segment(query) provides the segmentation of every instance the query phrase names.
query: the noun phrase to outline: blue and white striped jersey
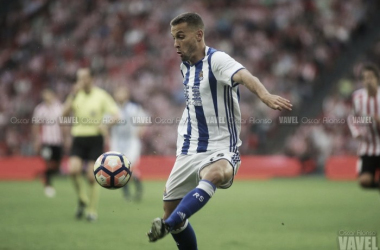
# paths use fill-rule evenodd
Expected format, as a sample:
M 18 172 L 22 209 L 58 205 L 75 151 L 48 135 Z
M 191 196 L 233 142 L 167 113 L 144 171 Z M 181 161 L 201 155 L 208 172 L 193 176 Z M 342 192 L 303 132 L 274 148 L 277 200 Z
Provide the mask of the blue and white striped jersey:
M 238 84 L 233 82 L 232 78 L 235 73 L 244 67 L 224 52 L 221 52 L 206 46 L 205 57 L 193 65 L 183 62 L 180 67 L 183 78 L 184 89 L 186 100 L 186 107 L 183 113 L 181 121 L 178 128 L 177 149 L 177 155 L 184 154 L 193 154 L 203 152 L 229 148 L 230 152 L 237 152 L 237 148 L 241 145 L 241 141 L 239 137 L 241 128 L 240 126 L 241 114 L 239 104 L 239 95 Z

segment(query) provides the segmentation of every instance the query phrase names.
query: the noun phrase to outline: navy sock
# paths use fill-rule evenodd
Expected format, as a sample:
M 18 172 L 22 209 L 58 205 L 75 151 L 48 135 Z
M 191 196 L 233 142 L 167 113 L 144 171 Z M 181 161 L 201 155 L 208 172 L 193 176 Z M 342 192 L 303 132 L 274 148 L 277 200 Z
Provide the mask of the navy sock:
M 201 180 L 198 186 L 187 194 L 181 201 L 176 208 L 168 218 L 165 222 L 170 228 L 170 230 L 173 230 L 175 226 L 179 225 L 181 223 L 192 216 L 195 213 L 201 209 L 208 201 L 211 197 L 215 191 L 215 186 L 210 182 L 205 180 Z
M 177 244 L 178 249 L 181 250 L 197 250 L 197 242 L 195 233 L 191 225 L 187 220 L 185 224 L 182 228 L 178 230 L 172 231 L 172 235 Z

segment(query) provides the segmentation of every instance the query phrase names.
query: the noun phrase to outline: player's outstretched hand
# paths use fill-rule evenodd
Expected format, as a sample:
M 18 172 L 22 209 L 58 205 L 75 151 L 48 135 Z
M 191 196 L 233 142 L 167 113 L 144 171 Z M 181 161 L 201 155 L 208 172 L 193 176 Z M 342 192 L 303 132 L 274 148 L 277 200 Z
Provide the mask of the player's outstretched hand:
M 269 107 L 275 110 L 279 110 L 282 111 L 283 109 L 292 110 L 292 105 L 289 100 L 288 100 L 277 95 L 267 94 L 269 95 L 264 96 L 264 98 L 262 98 L 262 101 Z

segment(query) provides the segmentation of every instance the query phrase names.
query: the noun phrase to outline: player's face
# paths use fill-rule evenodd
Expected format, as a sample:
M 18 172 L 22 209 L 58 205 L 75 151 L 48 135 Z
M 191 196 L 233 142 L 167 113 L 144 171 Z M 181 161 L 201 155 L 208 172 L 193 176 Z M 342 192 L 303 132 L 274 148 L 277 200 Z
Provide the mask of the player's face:
M 42 93 L 42 98 L 44 102 L 49 103 L 54 99 L 54 94 L 49 90 L 44 90 Z
M 171 33 L 173 37 L 174 41 L 174 46 L 177 50 L 177 54 L 180 56 L 182 61 L 189 61 L 194 55 L 197 49 L 197 30 L 194 29 L 190 27 L 189 28 L 187 23 L 180 23 L 180 24 L 172 26 L 171 29 Z
M 92 83 L 92 80 L 90 71 L 87 69 L 79 69 L 77 73 L 77 79 L 80 84 L 85 90 L 90 88 Z
M 125 88 L 118 88 L 120 89 L 116 89 L 118 90 L 114 92 L 114 97 L 116 101 L 116 102 L 121 103 L 123 103 L 129 100 L 129 93 L 127 89 Z
M 369 70 L 364 70 L 362 74 L 363 82 L 365 86 L 365 87 L 373 89 L 377 89 L 378 85 L 378 79 L 373 71 Z

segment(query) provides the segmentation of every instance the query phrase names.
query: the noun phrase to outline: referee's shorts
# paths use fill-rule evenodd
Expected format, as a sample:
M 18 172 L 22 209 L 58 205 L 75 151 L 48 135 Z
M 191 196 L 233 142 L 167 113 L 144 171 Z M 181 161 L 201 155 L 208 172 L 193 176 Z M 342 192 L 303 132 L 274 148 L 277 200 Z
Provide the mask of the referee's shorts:
M 103 153 L 103 144 L 104 140 L 102 135 L 98 135 L 96 136 L 79 136 L 73 137 L 72 147 L 71 148 L 70 152 L 70 156 L 77 156 L 83 160 L 87 160 L 94 161 Z

